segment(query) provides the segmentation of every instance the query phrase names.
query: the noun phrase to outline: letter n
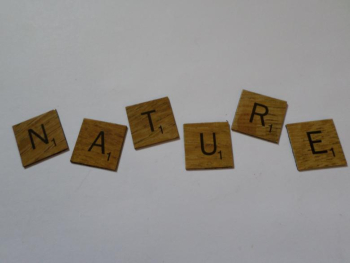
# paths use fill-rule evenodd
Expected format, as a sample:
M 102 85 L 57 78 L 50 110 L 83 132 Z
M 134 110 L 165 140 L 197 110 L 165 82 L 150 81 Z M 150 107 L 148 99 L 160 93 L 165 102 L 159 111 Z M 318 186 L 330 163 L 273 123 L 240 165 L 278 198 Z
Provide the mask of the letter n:
M 34 135 L 46 144 L 50 143 L 49 142 L 45 129 L 44 125 L 42 123 L 41 126 L 44 136 L 44 138 L 34 131 L 35 130 L 29 129 L 28 131 L 32 147 L 32 149 L 36 149 L 35 143 L 34 142 L 33 135 Z

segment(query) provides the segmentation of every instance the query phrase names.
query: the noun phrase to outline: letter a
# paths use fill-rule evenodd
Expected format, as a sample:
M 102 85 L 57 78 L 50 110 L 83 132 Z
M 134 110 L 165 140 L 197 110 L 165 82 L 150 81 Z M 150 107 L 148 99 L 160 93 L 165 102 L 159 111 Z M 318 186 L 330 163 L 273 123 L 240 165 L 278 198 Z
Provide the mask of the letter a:
M 101 131 L 98 136 L 97 136 L 95 140 L 90 147 L 88 151 L 91 151 L 94 146 L 101 147 L 101 150 L 102 154 L 105 154 L 105 150 L 104 137 L 104 131 Z M 101 136 L 101 144 L 97 144 L 96 142 L 98 141 Z

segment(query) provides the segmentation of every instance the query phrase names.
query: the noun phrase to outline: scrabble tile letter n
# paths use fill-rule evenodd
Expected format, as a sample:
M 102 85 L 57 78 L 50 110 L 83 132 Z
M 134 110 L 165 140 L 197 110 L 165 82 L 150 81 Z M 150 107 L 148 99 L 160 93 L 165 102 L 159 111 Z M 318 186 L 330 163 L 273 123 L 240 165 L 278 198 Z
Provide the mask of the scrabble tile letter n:
M 127 126 L 110 123 L 88 119 L 84 119 L 78 137 L 71 159 L 71 162 L 115 171 L 117 169 L 123 146 L 126 134 Z
M 197 169 L 230 168 L 234 168 L 230 128 L 228 122 L 217 122 L 215 123 L 184 124 L 184 135 L 186 170 Z
M 46 113 L 23 122 L 13 126 L 13 130 L 15 135 L 23 166 L 27 167 L 42 160 L 68 149 L 68 145 L 60 122 L 58 114 L 56 110 L 53 110 Z
M 269 97 L 244 90 L 243 89 L 239 103 L 232 126 L 232 130 L 273 142 L 278 144 L 280 137 L 287 109 L 287 102 L 285 101 Z
M 290 124 L 286 125 L 295 160 L 298 170 L 301 171 L 322 168 L 341 166 L 346 166 L 347 164 L 337 133 L 333 120 L 329 119 L 327 120 L 315 121 Z
M 131 106 L 126 107 L 126 110 L 129 122 L 134 145 L 134 149 L 137 149 L 180 138 L 178 132 L 173 112 L 171 106 L 169 97 L 158 99 Z

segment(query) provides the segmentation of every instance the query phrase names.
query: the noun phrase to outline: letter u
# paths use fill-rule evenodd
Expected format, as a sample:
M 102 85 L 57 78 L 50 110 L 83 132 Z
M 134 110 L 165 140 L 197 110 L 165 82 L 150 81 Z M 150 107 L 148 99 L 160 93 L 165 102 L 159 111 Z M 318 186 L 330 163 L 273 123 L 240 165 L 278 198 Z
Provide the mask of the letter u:
M 214 148 L 212 152 L 206 152 L 204 148 L 204 144 L 203 133 L 200 133 L 201 147 L 201 151 L 202 149 L 203 154 L 208 155 L 213 155 L 216 151 L 216 135 L 217 134 L 213 133 L 213 138 Z

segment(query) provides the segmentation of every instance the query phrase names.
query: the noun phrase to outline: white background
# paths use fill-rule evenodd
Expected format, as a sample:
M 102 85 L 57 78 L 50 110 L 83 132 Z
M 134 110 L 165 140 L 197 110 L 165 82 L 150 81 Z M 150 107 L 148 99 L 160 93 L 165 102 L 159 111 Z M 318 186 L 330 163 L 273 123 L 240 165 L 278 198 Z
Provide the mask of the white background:
M 231 126 L 242 88 L 288 101 L 289 106 L 285 124 L 296 122 L 333 118 L 348 161 L 350 157 L 349 91 L 350 77 L 350 0 L 344 0 L 270 0 L 266 1 L 200 0 L 153 1 L 139 0 L 75 0 L 2 0 L 0 11 L 0 64 L 1 114 L 0 239 L 0 262 L 8 263 L 55 262 L 113 262 L 148 263 L 168 262 L 181 263 L 270 262 L 323 263 L 350 262 L 350 175 L 348 167 L 305 172 L 297 171 L 285 127 L 278 145 L 232 132 L 235 168 L 226 170 L 185 171 L 183 137 L 183 123 L 229 121 Z M 83 118 L 88 118 L 128 125 L 125 106 L 166 96 L 170 98 L 180 134 L 180 140 L 138 151 L 134 150 L 129 129 L 118 171 L 114 172 L 71 164 L 70 159 Z M 26 169 L 22 167 L 12 128 L 16 124 L 43 113 L 57 108 L 71 151 Z

